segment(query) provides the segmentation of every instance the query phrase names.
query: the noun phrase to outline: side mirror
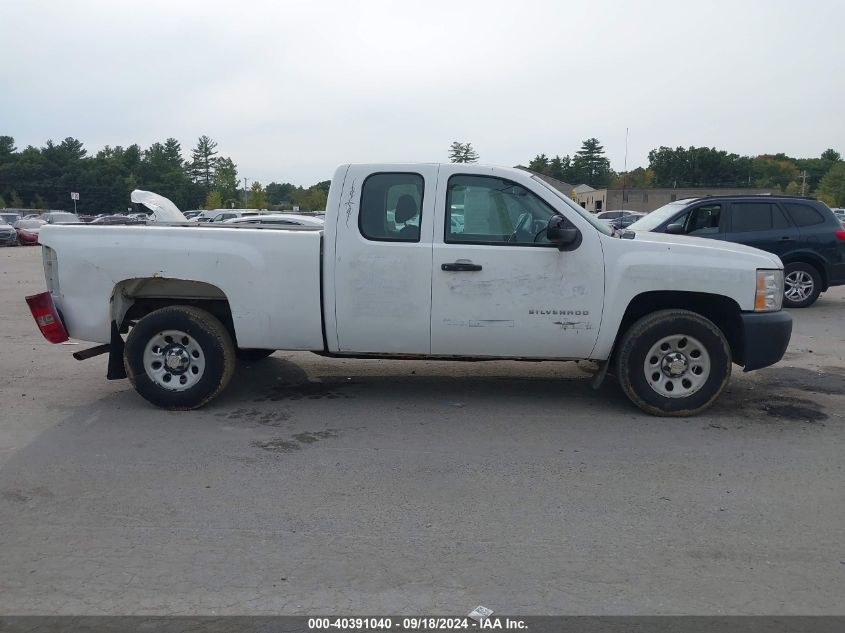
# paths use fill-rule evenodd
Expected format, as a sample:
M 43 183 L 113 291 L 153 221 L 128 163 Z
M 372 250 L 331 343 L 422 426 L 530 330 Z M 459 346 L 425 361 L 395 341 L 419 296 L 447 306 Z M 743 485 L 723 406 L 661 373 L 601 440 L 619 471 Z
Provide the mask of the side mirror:
M 581 241 L 581 235 L 579 230 L 572 226 L 568 226 L 564 217 L 559 215 L 554 215 L 549 220 L 546 230 L 547 239 L 552 243 L 556 244 L 559 251 L 566 251 L 573 250 L 579 246 Z
M 680 235 L 684 234 L 684 225 L 680 223 L 676 223 L 672 224 L 669 224 L 664 231 L 668 234 L 676 235 Z

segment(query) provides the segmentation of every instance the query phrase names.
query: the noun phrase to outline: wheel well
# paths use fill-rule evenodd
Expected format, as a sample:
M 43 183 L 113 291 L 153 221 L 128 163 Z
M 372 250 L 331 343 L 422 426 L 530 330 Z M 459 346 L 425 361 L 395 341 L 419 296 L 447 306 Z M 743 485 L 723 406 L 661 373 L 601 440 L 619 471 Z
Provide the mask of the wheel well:
M 782 259 L 784 266 L 793 263 L 804 263 L 813 266 L 818 273 L 822 281 L 822 291 L 826 291 L 829 286 L 829 282 L 825 266 L 820 260 L 810 255 L 804 254 L 788 256 Z
M 236 337 L 230 305 L 225 293 L 219 287 L 203 282 L 157 277 L 142 279 L 130 279 L 116 284 L 112 296 L 112 318 L 117 325 L 120 333 L 126 333 L 132 325 L 148 314 L 160 308 L 175 305 L 186 305 L 203 309 L 217 317 L 227 329 L 236 343 Z
M 733 361 L 743 365 L 742 350 L 742 328 L 739 305 L 733 299 L 717 294 L 680 291 L 654 291 L 640 294 L 633 298 L 627 307 L 617 334 L 617 343 L 635 321 L 648 314 L 663 309 L 683 309 L 692 311 L 710 320 L 723 332 L 732 352 Z M 614 345 L 614 356 L 616 352 L 616 345 Z

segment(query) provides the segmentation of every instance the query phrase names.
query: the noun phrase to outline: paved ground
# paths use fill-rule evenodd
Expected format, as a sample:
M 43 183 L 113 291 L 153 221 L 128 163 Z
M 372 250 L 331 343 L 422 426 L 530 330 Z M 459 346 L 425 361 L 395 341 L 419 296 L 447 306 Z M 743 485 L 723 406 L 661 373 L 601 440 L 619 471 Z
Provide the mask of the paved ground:
M 477 604 L 514 614 L 822 614 L 845 614 L 845 342 L 845 291 L 829 291 L 812 309 L 794 312 L 796 333 L 786 359 L 776 368 L 734 377 L 730 391 L 708 415 L 686 420 L 655 419 L 639 413 L 612 383 L 592 393 L 585 373 L 572 364 L 442 363 L 334 361 L 303 353 L 280 353 L 251 367 L 242 367 L 225 395 L 201 412 L 169 413 L 152 408 L 123 381 L 105 381 L 105 356 L 78 364 L 69 354 L 81 346 L 51 346 L 39 337 L 22 296 L 43 290 L 38 247 L 0 250 L 0 614 L 466 613 Z

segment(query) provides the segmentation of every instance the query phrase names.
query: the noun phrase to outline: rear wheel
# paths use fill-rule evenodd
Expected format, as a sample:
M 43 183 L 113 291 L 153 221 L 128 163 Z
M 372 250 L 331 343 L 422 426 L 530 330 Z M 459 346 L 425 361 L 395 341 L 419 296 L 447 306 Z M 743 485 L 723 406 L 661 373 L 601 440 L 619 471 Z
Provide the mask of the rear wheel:
M 218 395 L 226 386 L 233 375 L 235 363 L 235 348 L 231 336 L 220 320 L 204 310 L 187 306 L 170 306 L 152 312 L 140 320 L 127 337 L 124 353 L 124 363 L 128 377 L 138 393 L 150 402 L 160 407 L 171 409 L 194 409 L 202 406 Z
M 784 306 L 790 308 L 801 308 L 810 306 L 816 301 L 821 291 L 821 278 L 817 269 L 810 264 L 802 262 L 794 262 L 786 265 L 784 269 Z
M 617 375 L 623 390 L 632 402 L 648 413 L 661 416 L 688 416 L 697 414 L 710 407 L 727 384 L 731 371 L 731 353 L 725 337 L 715 324 L 698 314 L 687 310 L 661 310 L 645 316 L 633 324 L 622 338 L 617 358 Z

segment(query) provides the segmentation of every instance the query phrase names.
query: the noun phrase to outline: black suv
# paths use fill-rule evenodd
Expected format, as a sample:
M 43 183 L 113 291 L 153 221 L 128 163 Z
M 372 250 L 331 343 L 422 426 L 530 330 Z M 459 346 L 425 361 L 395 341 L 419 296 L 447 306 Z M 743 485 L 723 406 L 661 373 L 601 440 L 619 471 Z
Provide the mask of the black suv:
M 649 231 L 696 236 L 739 243 L 770 252 L 779 256 L 784 264 L 785 283 L 784 306 L 793 308 L 806 307 L 815 302 L 820 293 L 832 286 L 845 284 L 845 228 L 825 204 L 810 198 L 770 195 L 746 195 L 742 196 L 718 196 L 678 200 L 656 210 L 628 227 L 634 231 Z

